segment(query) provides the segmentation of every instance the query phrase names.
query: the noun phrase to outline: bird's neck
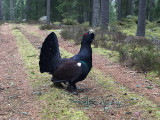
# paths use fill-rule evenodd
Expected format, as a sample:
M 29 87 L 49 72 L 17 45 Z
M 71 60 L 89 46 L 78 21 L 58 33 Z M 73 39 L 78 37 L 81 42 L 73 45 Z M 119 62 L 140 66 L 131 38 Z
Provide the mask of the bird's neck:
M 91 44 L 81 44 L 80 52 L 86 49 L 89 53 L 91 53 L 92 56 L 92 51 Z
M 92 66 L 92 51 L 91 44 L 81 44 L 81 46 L 79 54 L 82 58 L 81 60 L 84 61 L 88 66 L 90 70 Z

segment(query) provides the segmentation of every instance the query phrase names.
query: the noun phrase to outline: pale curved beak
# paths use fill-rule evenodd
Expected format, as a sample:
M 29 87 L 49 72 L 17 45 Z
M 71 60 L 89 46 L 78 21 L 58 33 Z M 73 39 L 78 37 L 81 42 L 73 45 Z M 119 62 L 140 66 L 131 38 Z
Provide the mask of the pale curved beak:
M 93 33 L 94 31 L 92 28 L 90 31 L 89 29 L 89 34 Z

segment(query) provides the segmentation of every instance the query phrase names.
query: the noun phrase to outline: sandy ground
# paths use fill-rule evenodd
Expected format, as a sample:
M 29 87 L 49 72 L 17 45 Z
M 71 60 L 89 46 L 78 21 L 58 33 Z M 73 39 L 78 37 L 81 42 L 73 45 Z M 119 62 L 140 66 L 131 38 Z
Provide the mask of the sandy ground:
M 32 92 L 32 88 L 29 81 L 27 79 L 25 68 L 22 61 L 17 49 L 17 45 L 15 40 L 13 36 L 12 37 L 11 29 L 10 25 L 6 23 L 1 26 L 0 27 L 0 76 L 0 119 L 3 120 L 24 120 L 35 119 L 39 119 L 37 115 L 37 109 L 35 99 L 31 94 Z

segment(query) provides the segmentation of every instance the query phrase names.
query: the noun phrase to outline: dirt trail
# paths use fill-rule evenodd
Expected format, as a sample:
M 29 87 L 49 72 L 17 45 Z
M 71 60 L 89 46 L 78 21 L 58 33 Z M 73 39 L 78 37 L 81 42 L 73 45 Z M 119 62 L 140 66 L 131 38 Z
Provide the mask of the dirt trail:
M 4 120 L 13 119 L 19 120 L 24 119 L 28 120 L 33 119 L 37 120 L 41 118 L 38 115 L 38 111 L 40 111 L 33 95 L 32 94 L 33 89 L 32 89 L 30 81 L 28 81 L 24 66 L 20 56 L 18 53 L 16 42 L 13 36 L 12 37 L 11 29 L 9 24 L 3 24 L 0 28 L 0 52 L 1 50 L 0 57 L 0 119 Z M 111 75 L 118 84 L 126 87 L 138 94 L 146 96 L 157 104 L 160 104 L 160 89 L 156 86 L 150 81 L 145 79 L 139 74 L 134 71 L 131 71 L 121 66 L 122 65 L 115 64 L 108 60 L 105 56 L 101 56 L 93 52 L 93 66 L 97 69 L 101 71 L 105 76 Z M 128 114 L 132 106 L 128 106 L 123 103 L 126 101 L 122 101 L 122 107 L 118 107 L 117 105 L 112 105 L 113 109 L 108 112 L 104 112 L 104 107 L 101 105 L 93 107 L 88 110 L 86 108 L 85 112 L 91 119 L 95 120 L 128 119 L 144 119 L 147 113 L 143 110 L 137 106 L 133 108 L 132 113 L 140 109 L 142 116 L 137 116 L 134 114 Z M 97 101 L 104 99 L 112 102 L 112 99 L 116 100 L 116 94 L 115 96 L 97 83 L 93 78 L 89 78 L 79 83 L 78 82 L 78 86 L 83 89 L 82 93 L 77 97 L 79 98 L 85 96 L 92 98 L 97 98 Z M 27 39 L 32 43 L 35 48 L 37 48 L 42 45 L 43 40 L 41 36 L 45 38 L 48 34 L 48 32 L 40 30 L 34 26 L 29 25 L 25 25 L 24 28 L 19 25 L 17 26 Z M 60 46 L 66 50 L 71 53 L 76 54 L 79 50 L 76 45 L 73 44 L 58 37 Z M 37 32 L 40 36 L 33 35 L 26 30 Z M 153 89 L 147 89 L 146 86 L 152 86 Z M 137 87 L 138 84 L 141 87 Z
M 142 74 L 140 74 L 135 71 L 129 70 L 128 68 L 124 68 L 124 67 L 118 64 L 114 63 L 113 63 L 106 58 L 105 56 L 101 56 L 95 53 L 93 53 L 93 65 L 95 68 L 100 70 L 103 74 L 107 76 L 108 74 L 112 76 L 117 83 L 128 88 L 132 91 L 134 91 L 140 95 L 145 96 L 149 99 L 150 99 L 160 106 L 160 87 L 155 85 L 152 81 L 145 79 Z M 60 46 L 69 52 L 70 52 L 73 54 L 77 54 L 79 50 L 76 45 L 75 45 L 70 42 L 62 40 L 64 39 L 59 38 L 58 37 Z M 33 30 L 39 34 L 45 37 L 49 34 L 48 33 L 32 26 L 27 25 L 27 28 Z M 146 87 L 150 86 L 153 89 L 149 89 Z
M 8 119 L 17 120 L 25 120 L 33 119 L 37 120 L 40 119 L 38 115 L 37 104 L 33 95 L 32 94 L 32 88 L 29 81 L 27 79 L 25 68 L 22 61 L 17 49 L 17 45 L 15 40 L 11 32 L 11 28 L 9 24 L 6 23 L 1 26 L 0 27 L 0 76 L 0 119 L 3 120 L 10 120 Z

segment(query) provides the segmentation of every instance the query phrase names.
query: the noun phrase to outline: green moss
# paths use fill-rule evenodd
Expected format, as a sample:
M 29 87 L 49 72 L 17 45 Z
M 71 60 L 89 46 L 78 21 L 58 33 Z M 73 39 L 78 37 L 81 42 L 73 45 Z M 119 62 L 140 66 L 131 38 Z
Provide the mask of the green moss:
M 55 22 L 52 24 L 57 25 L 61 25 L 61 22 Z
M 150 71 L 146 74 L 146 78 L 153 81 L 153 82 L 159 86 L 160 86 L 160 80 L 159 71 Z
M 89 22 L 85 22 L 80 25 L 83 27 L 89 27 L 90 26 Z
M 78 25 L 79 23 L 74 19 L 72 19 L 64 18 L 62 21 L 63 24 L 68 25 Z
M 92 48 L 93 52 L 98 53 L 96 54 L 102 55 L 109 59 L 113 62 L 118 62 L 119 60 L 119 53 L 115 51 L 108 50 L 103 48 L 96 48 L 92 46 Z
M 133 30 L 129 29 L 124 29 L 122 30 L 121 31 L 121 32 L 126 34 L 128 36 L 135 36 L 136 34 L 136 29 L 131 29 Z
M 116 31 L 120 31 L 120 32 L 124 33 L 129 36 L 134 36 L 136 35 L 137 25 L 138 18 L 134 16 L 129 17 L 131 18 L 125 18 L 121 21 L 117 21 L 112 24 L 111 23 L 112 28 Z M 155 38 L 160 38 L 160 26 L 155 22 L 149 22 L 147 19 L 146 22 L 146 37 L 151 38 L 147 36 L 157 37 Z

